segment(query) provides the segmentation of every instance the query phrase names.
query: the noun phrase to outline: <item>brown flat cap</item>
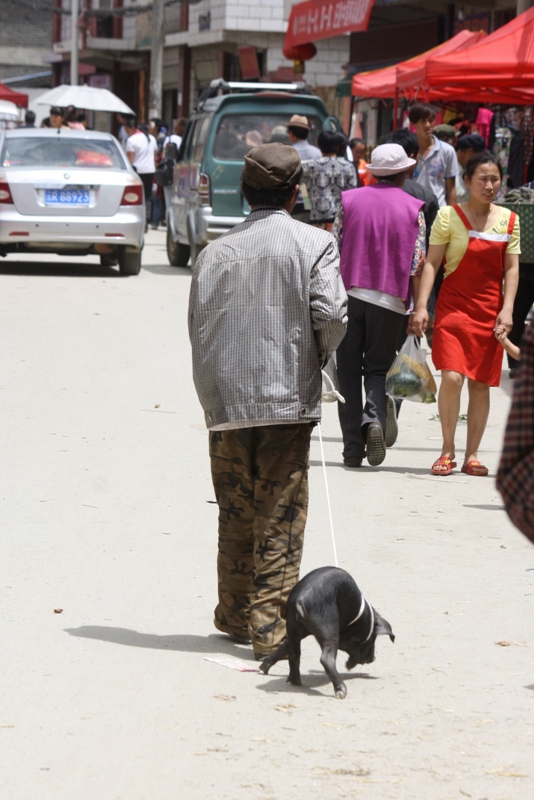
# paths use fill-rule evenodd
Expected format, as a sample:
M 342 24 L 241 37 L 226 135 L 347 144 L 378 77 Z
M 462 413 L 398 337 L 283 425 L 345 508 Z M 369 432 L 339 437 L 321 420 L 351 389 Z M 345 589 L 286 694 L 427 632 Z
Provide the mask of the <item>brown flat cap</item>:
M 285 124 L 285 128 L 292 127 L 296 127 L 305 129 L 309 131 L 311 130 L 307 117 L 296 114 L 294 114 L 291 118 L 289 122 Z
M 267 143 L 254 148 L 244 157 L 245 163 L 241 178 L 244 183 L 256 190 L 289 186 L 301 170 L 301 163 L 299 155 L 293 147 L 279 143 Z

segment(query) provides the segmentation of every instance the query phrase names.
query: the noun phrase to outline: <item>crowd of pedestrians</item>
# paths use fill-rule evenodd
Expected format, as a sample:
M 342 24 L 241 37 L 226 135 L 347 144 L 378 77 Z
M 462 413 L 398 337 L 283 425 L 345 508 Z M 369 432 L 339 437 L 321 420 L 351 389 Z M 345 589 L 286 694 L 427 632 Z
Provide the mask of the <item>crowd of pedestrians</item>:
M 166 225 L 166 212 L 165 197 L 162 187 L 155 183 L 155 175 L 157 167 L 164 158 L 168 145 L 174 145 L 176 154 L 180 147 L 187 120 L 181 117 L 175 122 L 172 133 L 168 133 L 167 129 L 160 118 L 152 118 L 148 125 L 140 123 L 134 115 L 118 115 L 120 124 L 118 138 L 132 165 L 142 180 L 144 189 L 146 214 L 146 228 L 156 229 L 161 225 Z
M 202 252 L 194 265 L 189 314 L 195 383 L 209 429 L 212 476 L 219 509 L 218 602 L 214 625 L 237 641 L 251 641 L 258 660 L 275 650 L 285 631 L 285 602 L 298 574 L 306 516 L 308 455 L 311 427 L 320 420 L 321 370 L 335 350 L 340 390 L 346 401 L 338 406 L 346 468 L 379 467 L 397 437 L 397 405 L 386 395 L 386 376 L 405 337 L 429 337 L 431 317 L 435 317 L 431 359 L 442 375 L 438 403 L 443 439 L 442 452 L 428 469 L 442 480 L 457 467 L 455 436 L 463 382 L 468 384 L 467 441 L 461 471 L 478 479 L 489 474 L 478 453 L 489 414 L 489 387 L 499 385 L 504 348 L 517 357 L 520 351 L 508 340 L 518 280 L 519 222 L 517 215 L 494 203 L 503 181 L 501 166 L 473 132 L 450 143 L 433 131 L 434 109 L 419 102 L 410 111 L 411 128 L 395 131 L 369 154 L 361 142 L 327 131 L 318 136 L 319 150 L 310 143 L 308 118 L 294 115 L 287 125 L 291 146 L 275 143 L 254 147 L 245 157 L 241 189 L 252 210 L 248 218 Z M 530 466 L 523 466 L 522 418 L 534 377 L 525 373 L 498 485 L 518 525 L 532 534 L 533 509 L 515 503 L 513 487 L 519 473 L 530 488 Z M 534 449 L 534 431 L 527 430 L 528 460 Z

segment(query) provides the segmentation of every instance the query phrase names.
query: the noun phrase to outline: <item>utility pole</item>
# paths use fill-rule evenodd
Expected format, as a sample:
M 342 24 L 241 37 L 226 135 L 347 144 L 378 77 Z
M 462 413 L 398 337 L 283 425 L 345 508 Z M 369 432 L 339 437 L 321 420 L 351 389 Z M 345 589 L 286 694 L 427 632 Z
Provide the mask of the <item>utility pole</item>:
M 70 74 L 70 81 L 71 85 L 78 85 L 79 79 L 79 35 L 78 28 L 79 6 L 79 0 L 71 0 L 71 51 Z
M 152 19 L 151 54 L 149 96 L 149 117 L 161 117 L 162 109 L 162 84 L 163 62 L 164 34 L 164 0 L 153 0 Z

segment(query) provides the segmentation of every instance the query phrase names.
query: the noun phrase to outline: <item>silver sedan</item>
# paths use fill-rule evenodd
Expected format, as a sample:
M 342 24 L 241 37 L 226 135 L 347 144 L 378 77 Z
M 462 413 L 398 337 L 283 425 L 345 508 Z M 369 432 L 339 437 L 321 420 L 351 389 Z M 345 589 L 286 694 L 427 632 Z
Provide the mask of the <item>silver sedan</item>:
M 109 266 L 118 265 L 122 274 L 134 275 L 140 272 L 145 223 L 145 208 L 142 182 L 133 169 L 116 139 L 108 133 L 62 129 L 19 129 L 0 132 L 0 256 L 15 252 L 35 253 L 52 252 L 61 255 L 99 254 L 102 265 Z

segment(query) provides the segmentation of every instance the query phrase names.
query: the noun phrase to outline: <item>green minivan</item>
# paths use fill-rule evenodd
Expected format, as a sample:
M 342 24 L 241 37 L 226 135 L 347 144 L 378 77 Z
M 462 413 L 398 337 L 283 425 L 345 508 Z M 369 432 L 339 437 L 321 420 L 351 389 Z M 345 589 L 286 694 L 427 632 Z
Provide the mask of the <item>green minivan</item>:
M 321 98 L 305 93 L 304 84 L 230 83 L 215 80 L 207 94 L 215 95 L 200 100 L 196 109 L 189 119 L 175 167 L 173 185 L 167 192 L 167 254 L 170 265 L 186 267 L 190 259 L 192 266 L 201 249 L 244 220 L 250 209 L 240 190 L 240 179 L 244 156 L 251 148 L 263 143 L 275 141 L 289 143 L 285 126 L 293 114 L 306 116 L 312 129 L 308 140 L 316 145 L 318 134 L 323 130 L 341 130 L 337 118 L 330 116 Z

